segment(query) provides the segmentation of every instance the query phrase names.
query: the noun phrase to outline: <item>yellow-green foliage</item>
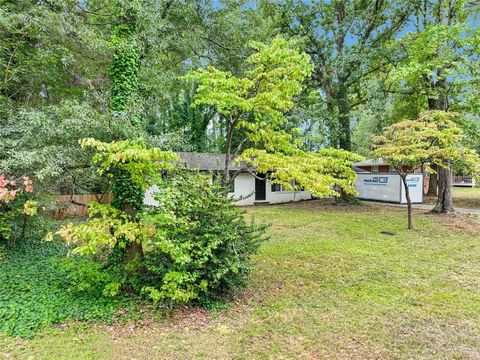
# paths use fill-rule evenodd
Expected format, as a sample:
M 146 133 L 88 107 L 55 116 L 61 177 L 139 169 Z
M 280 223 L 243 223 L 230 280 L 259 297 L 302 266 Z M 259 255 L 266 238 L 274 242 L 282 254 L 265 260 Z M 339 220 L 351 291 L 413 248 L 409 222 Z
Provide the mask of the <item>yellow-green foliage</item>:
M 194 301 L 208 303 L 228 294 L 244 285 L 250 270 L 250 259 L 264 238 L 264 226 L 249 225 L 244 219 L 242 211 L 233 205 L 233 200 L 226 197 L 222 189 L 210 183 L 210 179 L 200 174 L 194 174 L 184 170 L 174 171 L 176 155 L 156 149 L 148 149 L 142 141 L 120 141 L 107 144 L 93 139 L 84 139 L 81 144 L 85 148 L 94 148 L 93 162 L 100 166 L 99 171 L 111 178 L 113 199 L 112 204 L 88 204 L 88 221 L 77 225 L 69 224 L 62 227 L 58 233 L 63 239 L 75 246 L 71 252 L 93 259 L 92 266 L 79 269 L 71 276 L 75 281 L 87 284 L 85 288 L 101 289 L 103 296 L 116 296 L 124 289 L 148 296 L 156 302 L 161 301 L 185 302 Z M 149 208 L 143 204 L 145 188 L 156 184 L 159 188 L 155 198 L 160 205 Z M 169 169 L 167 178 L 162 179 L 160 171 Z M 102 273 L 111 275 L 108 284 Z M 47 238 L 52 241 L 53 234 Z
M 464 172 L 478 173 L 480 160 L 475 150 L 464 147 L 462 143 L 464 136 L 462 131 L 454 121 L 456 114 L 442 111 L 431 111 L 425 113 L 416 120 L 404 120 L 386 128 L 383 135 L 375 138 L 376 148 L 373 152 L 374 157 L 383 158 L 386 163 L 391 165 L 401 172 L 408 172 L 423 165 L 431 171 L 430 165 L 435 165 L 445 168 L 450 168 L 455 165 L 462 167 Z
M 298 49 L 295 42 L 276 37 L 270 44 L 253 43 L 249 45 L 257 51 L 246 60 L 250 67 L 243 78 L 238 78 L 228 72 L 220 71 L 212 67 L 190 73 L 186 78 L 199 83 L 194 104 L 215 106 L 218 112 L 229 121 L 231 125 L 246 130 L 248 138 L 253 147 L 244 151 L 242 155 L 243 160 L 256 168 L 259 172 L 270 173 L 273 182 L 282 184 L 293 191 L 290 181 L 295 180 L 298 189 L 305 188 L 318 197 L 338 196 L 335 186 L 341 187 L 346 194 L 355 194 L 354 186 L 355 174 L 351 168 L 353 162 L 362 158 L 346 151 L 331 149 L 323 149 L 317 152 L 307 152 L 300 150 L 299 142 L 295 142 L 291 132 L 285 131 L 282 127 L 286 122 L 285 113 L 293 108 L 295 97 L 301 93 L 303 80 L 310 75 L 313 69 L 309 56 Z
M 322 148 L 317 152 L 305 152 L 299 150 L 292 154 L 275 153 L 273 154 L 269 153 L 264 150 L 247 149 L 242 156 L 243 159 L 253 166 L 260 172 L 265 173 L 269 172 L 272 182 L 281 184 L 286 188 L 290 190 L 299 190 L 303 188 L 307 189 L 314 195 L 318 197 L 340 196 L 337 187 L 342 189 L 344 193 L 355 196 L 356 192 L 354 186 L 356 174 L 352 169 L 353 163 L 362 159 L 360 156 L 344 150 Z M 292 185 L 292 181 L 295 181 L 295 186 Z
M 295 42 L 276 37 L 271 43 L 267 44 L 253 42 L 249 45 L 257 51 L 246 60 L 250 67 L 243 78 L 236 77 L 232 73 L 219 70 L 211 66 L 191 72 L 184 78 L 198 83 L 194 105 L 207 105 L 214 106 L 220 114 L 237 127 L 247 130 L 250 140 L 267 148 L 286 146 L 290 137 L 278 127 L 285 122 L 284 113 L 293 108 L 295 96 L 299 95 L 302 90 L 302 81 L 311 74 L 313 67 L 310 62 L 310 56 L 300 51 Z
M 128 140 L 105 143 L 91 138 L 81 140 L 82 149 L 91 148 L 95 150 L 92 161 L 99 166 L 98 172 L 111 178 L 114 198 L 112 204 L 89 203 L 88 208 L 88 222 L 75 226 L 71 224 L 62 227 L 58 233 L 63 238 L 78 245 L 72 252 L 87 255 L 92 255 L 104 250 L 112 249 L 117 246 L 124 250 L 131 243 L 141 244 L 147 233 L 146 227 L 142 225 L 136 213 L 132 213 L 129 208 L 140 210 L 143 205 L 143 191 L 153 185 L 161 175 L 161 171 L 173 168 L 178 155 L 171 152 L 166 152 L 156 148 L 148 148 L 142 139 L 136 140 Z
M 109 204 L 101 204 L 94 202 L 88 204 L 88 221 L 75 226 L 70 223 L 60 229 L 58 233 L 66 242 L 76 245 L 71 254 L 94 255 L 101 251 L 107 251 L 112 249 L 116 246 L 125 249 L 128 244 L 134 242 L 141 244 L 148 235 L 148 228 L 144 225 Z
M 151 148 L 147 147 L 143 139 L 116 141 L 109 143 L 102 142 L 92 138 L 87 138 L 80 141 L 82 148 L 86 149 L 90 148 L 96 150 L 91 160 L 99 166 L 98 172 L 102 175 L 113 177 L 115 170 L 121 170 L 127 172 L 130 176 L 132 181 L 139 187 L 145 189 L 152 185 L 156 178 L 161 175 L 161 170 L 168 170 L 173 168 L 178 157 L 175 153 L 168 151 L 163 151 L 157 148 Z

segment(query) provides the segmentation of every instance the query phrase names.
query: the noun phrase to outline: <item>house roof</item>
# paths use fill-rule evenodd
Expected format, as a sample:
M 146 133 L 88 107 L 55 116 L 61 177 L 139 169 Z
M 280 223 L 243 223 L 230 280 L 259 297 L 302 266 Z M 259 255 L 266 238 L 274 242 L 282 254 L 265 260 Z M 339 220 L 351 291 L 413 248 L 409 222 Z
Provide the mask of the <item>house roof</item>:
M 207 170 L 212 171 L 225 169 L 225 154 L 211 153 L 185 152 L 179 152 L 178 154 L 180 158 L 180 163 L 189 168 L 200 170 Z M 237 171 L 246 169 L 245 163 L 232 161 L 229 166 L 231 170 Z
M 225 154 L 213 153 L 185 152 L 179 152 L 178 154 L 180 158 L 180 163 L 188 168 L 207 171 L 222 171 L 225 167 Z M 368 160 L 361 162 L 355 163 L 352 167 L 353 170 L 358 173 L 367 173 L 369 172 L 359 167 L 362 166 L 369 166 L 384 165 L 383 159 L 377 160 Z M 232 161 L 230 164 L 230 170 L 236 171 L 243 170 L 247 170 L 247 166 L 242 162 L 238 162 Z
M 375 166 L 382 165 L 386 165 L 383 159 L 370 159 L 365 161 L 354 163 L 353 165 L 354 167 L 369 166 Z

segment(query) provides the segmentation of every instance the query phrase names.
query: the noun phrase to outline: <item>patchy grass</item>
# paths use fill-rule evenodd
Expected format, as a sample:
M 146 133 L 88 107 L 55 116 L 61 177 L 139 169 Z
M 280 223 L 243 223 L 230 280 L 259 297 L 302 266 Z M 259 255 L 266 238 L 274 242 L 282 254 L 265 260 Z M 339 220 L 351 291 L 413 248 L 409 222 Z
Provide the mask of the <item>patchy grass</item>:
M 272 239 L 261 248 L 250 288 L 227 308 L 209 312 L 201 309 L 185 309 L 154 320 L 152 316 L 140 321 L 110 326 L 74 323 L 45 332 L 29 341 L 0 336 L 0 356 L 10 358 L 59 359 L 235 358 L 242 359 L 261 358 L 290 359 L 383 359 L 387 358 L 474 359 L 480 355 L 480 228 L 478 219 L 416 214 L 416 231 L 406 231 L 406 214 L 404 210 L 376 205 L 346 207 L 322 205 L 318 201 L 248 209 L 259 220 L 271 223 Z M 468 226 L 457 226 L 459 222 Z
M 469 208 L 480 209 L 480 188 L 474 187 L 476 188 L 460 187 L 453 187 L 453 193 L 454 207 L 465 208 Z M 425 203 L 430 204 L 435 204 L 436 200 L 436 197 L 425 197 Z

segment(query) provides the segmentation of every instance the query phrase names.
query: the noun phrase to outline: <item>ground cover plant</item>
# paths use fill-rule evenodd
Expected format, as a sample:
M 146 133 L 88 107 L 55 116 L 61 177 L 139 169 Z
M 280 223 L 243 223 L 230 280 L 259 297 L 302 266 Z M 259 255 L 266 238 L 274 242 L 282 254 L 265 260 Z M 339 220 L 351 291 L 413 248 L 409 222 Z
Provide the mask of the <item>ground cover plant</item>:
M 42 239 L 28 238 L 13 249 L 0 245 L 0 333 L 24 337 L 31 337 L 38 331 L 49 325 L 62 323 L 70 320 L 95 321 L 110 323 L 118 317 L 117 311 L 121 308 L 136 306 L 134 300 L 125 298 L 105 299 L 90 292 L 80 291 L 78 282 L 72 276 L 70 271 L 62 265 L 69 249 L 62 243 L 57 242 L 45 243 Z M 73 265 L 78 268 L 82 266 L 82 262 L 77 261 Z
M 417 229 L 410 232 L 404 227 L 404 210 L 382 206 L 325 206 L 316 201 L 295 204 L 254 208 L 250 210 L 258 220 L 272 224 L 269 231 L 272 239 L 263 245 L 255 259 L 256 264 L 251 286 L 226 309 L 213 311 L 187 309 L 154 321 L 146 319 L 117 326 L 86 326 L 80 323 L 43 333 L 32 340 L 1 338 L 2 355 L 18 358 L 54 359 L 73 358 L 97 359 L 164 358 L 313 358 L 406 359 L 417 358 L 432 359 L 445 358 L 474 359 L 479 352 L 480 308 L 478 257 L 480 253 L 479 222 L 475 218 L 417 212 Z

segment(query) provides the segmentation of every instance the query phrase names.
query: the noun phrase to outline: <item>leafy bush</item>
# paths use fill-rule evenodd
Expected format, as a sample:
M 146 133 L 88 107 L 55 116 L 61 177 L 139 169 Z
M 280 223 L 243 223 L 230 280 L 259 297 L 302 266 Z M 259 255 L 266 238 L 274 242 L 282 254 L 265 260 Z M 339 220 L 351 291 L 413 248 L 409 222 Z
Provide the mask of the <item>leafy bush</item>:
M 265 238 L 265 226 L 252 224 L 246 221 L 242 210 L 234 206 L 232 200 L 226 197 L 223 188 L 211 184 L 208 178 L 200 174 L 184 172 L 180 172 L 166 180 L 161 189 L 155 196 L 160 206 L 149 209 L 143 217 L 146 226 L 157 230 L 144 242 L 145 262 L 148 276 L 143 289 L 154 301 L 167 300 L 182 302 L 194 300 L 202 304 L 206 304 L 231 294 L 246 284 L 251 267 L 251 257 Z
M 103 288 L 102 295 L 116 295 L 121 292 L 132 291 L 137 294 L 146 294 L 156 302 L 209 302 L 231 293 L 245 284 L 250 267 L 250 258 L 265 237 L 264 226 L 249 224 L 245 221 L 242 211 L 236 208 L 220 186 L 212 185 L 207 177 L 184 170 L 174 170 L 174 155 L 155 149 L 148 149 L 142 141 L 121 141 L 108 144 L 91 139 L 82 141 L 83 146 L 96 149 L 93 159 L 95 163 L 100 164 L 99 172 L 109 177 L 114 197 L 112 204 L 89 204 L 89 218 L 85 223 L 77 225 L 70 224 L 61 228 L 58 234 L 70 243 L 78 245 L 71 253 L 91 258 L 102 266 L 92 265 L 92 269 L 84 268 L 74 269 L 76 282 L 89 290 Z M 143 203 L 144 190 L 155 183 L 161 190 L 156 195 L 159 206 L 146 209 Z M 98 276 L 98 272 L 109 272 L 112 281 L 106 284 L 106 277 Z M 160 170 L 168 170 L 168 179 L 162 179 Z
M 22 177 L 23 186 L 19 186 L 16 181 L 6 179 L 4 175 L 0 175 L 0 241 L 7 241 L 11 246 L 15 244 L 16 240 L 23 238 L 30 218 L 37 214 L 37 202 L 32 199 L 32 194 L 33 190 L 32 181 L 27 177 Z

